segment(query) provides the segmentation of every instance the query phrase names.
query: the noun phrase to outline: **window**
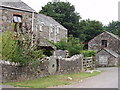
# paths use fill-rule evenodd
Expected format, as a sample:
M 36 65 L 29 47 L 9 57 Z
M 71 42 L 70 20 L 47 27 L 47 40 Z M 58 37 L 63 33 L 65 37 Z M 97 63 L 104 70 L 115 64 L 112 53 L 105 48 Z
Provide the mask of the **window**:
M 41 22 L 41 25 L 39 27 L 40 31 L 43 31 L 45 28 L 44 22 Z
M 43 31 L 42 28 L 41 24 L 39 27 L 40 32 L 41 31 Z
M 16 23 L 22 23 L 22 16 L 20 16 L 14 15 L 13 17 L 13 21 Z
M 54 25 L 53 27 L 52 25 L 51 32 L 52 33 L 53 33 L 55 29 Z
M 60 28 L 61 27 L 57 27 L 57 34 L 59 34 Z
M 102 45 L 103 47 L 107 47 L 107 40 L 102 40 Z
M 20 33 L 23 33 L 22 26 L 22 16 L 20 15 L 13 15 L 14 28 L 14 31 L 17 32 L 18 30 L 22 32 Z

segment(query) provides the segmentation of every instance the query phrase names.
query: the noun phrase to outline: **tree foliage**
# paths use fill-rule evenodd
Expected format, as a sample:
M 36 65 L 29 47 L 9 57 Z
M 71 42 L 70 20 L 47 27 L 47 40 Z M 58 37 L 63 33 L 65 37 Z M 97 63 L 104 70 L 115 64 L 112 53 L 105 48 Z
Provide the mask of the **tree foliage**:
M 88 50 L 80 52 L 86 57 L 91 57 L 96 55 L 96 51 L 92 50 Z
M 68 34 L 70 35 L 71 33 L 74 37 L 78 37 L 79 36 L 75 33 L 79 30 L 79 20 L 81 19 L 80 15 L 76 12 L 75 11 L 75 7 L 68 2 L 63 2 L 60 1 L 56 2 L 48 2 L 47 5 L 44 6 L 40 12 L 41 13 L 46 15 L 49 16 L 53 17 L 54 19 L 66 28 L 68 29 Z
M 72 35 L 77 38 L 79 38 L 81 41 L 86 42 L 84 41 L 88 42 L 88 41 L 102 32 L 103 32 L 104 28 L 102 23 L 98 21 L 92 20 L 81 20 L 80 22 L 81 17 L 80 16 L 76 11 L 75 13 L 75 7 L 68 2 L 55 1 L 53 2 L 48 2 L 47 5 L 44 6 L 40 12 L 41 13 L 52 17 L 58 22 L 66 28 L 68 29 L 68 35 Z
M 104 31 L 104 27 L 102 23 L 98 21 L 88 19 L 86 20 L 82 20 L 80 23 L 80 33 L 79 38 L 84 41 L 87 42 L 92 39 L 96 36 L 103 32 Z
M 79 39 L 72 36 L 71 36 L 69 37 L 67 38 L 69 39 L 63 39 L 63 40 L 59 42 L 54 44 L 57 48 L 58 49 L 64 50 L 68 50 L 69 51 L 69 55 L 72 56 L 76 54 L 80 54 L 83 49 L 83 44 L 81 44 Z
M 117 35 L 120 36 L 120 22 L 118 21 L 114 21 L 110 22 L 106 27 L 105 25 L 105 30 Z

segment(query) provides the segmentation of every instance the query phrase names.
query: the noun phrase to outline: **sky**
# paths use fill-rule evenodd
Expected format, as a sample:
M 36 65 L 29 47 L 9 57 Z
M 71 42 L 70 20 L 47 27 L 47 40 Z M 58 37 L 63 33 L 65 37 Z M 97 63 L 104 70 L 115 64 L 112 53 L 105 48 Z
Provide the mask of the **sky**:
M 106 25 L 110 24 L 108 23 L 114 21 L 118 21 L 118 3 L 120 0 L 60 0 L 63 1 L 67 1 L 71 3 L 71 4 L 75 6 L 75 11 L 81 15 L 79 16 L 83 17 L 81 18 L 85 20 L 89 18 L 91 20 L 96 20 L 101 22 L 105 25 Z M 30 6 L 31 7 L 38 12 L 40 11 L 38 10 L 41 10 L 44 5 L 46 5 L 49 1 L 53 1 L 51 0 L 21 0 Z

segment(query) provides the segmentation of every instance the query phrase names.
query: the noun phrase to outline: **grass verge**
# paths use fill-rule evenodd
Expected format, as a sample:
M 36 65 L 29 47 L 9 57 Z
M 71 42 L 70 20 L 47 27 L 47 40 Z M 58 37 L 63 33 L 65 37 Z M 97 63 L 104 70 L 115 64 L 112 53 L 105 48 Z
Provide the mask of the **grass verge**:
M 99 72 L 93 72 L 92 74 L 85 72 L 80 72 L 82 73 L 69 74 L 59 75 L 49 76 L 45 77 L 32 80 L 25 81 L 21 82 L 14 82 L 4 83 L 4 85 L 11 85 L 16 87 L 20 87 L 35 88 L 44 88 L 56 86 L 61 85 L 67 85 L 80 81 L 82 79 L 84 79 L 90 77 L 95 76 L 101 73 Z M 73 80 L 68 80 L 68 77 L 71 77 L 72 79 Z

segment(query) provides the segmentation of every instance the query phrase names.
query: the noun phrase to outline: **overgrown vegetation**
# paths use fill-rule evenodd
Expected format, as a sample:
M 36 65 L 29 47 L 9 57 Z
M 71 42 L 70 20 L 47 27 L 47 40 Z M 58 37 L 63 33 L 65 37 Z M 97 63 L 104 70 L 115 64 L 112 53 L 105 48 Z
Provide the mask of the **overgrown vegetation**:
M 94 55 L 96 55 L 96 51 L 92 50 L 88 50 L 80 52 L 86 57 L 96 56 Z
M 34 44 L 34 46 L 31 46 L 31 35 L 27 34 L 27 32 L 24 36 L 23 33 L 21 36 L 20 34 L 15 36 L 14 32 L 9 30 L 5 31 L 7 32 L 3 32 L 1 35 L 3 36 L 0 36 L 1 38 L 0 37 L 1 42 L 0 44 L 2 48 L 0 52 L 1 56 L 2 54 L 2 59 L 5 60 L 9 60 L 11 62 L 20 63 L 21 65 L 25 65 L 30 64 L 34 62 L 35 62 L 43 57 L 43 54 L 41 50 L 37 50 L 37 48 Z
M 36 88 L 45 88 L 54 86 L 63 85 L 68 85 L 73 83 L 78 82 L 83 79 L 90 77 L 95 76 L 101 73 L 99 72 L 95 72 L 91 74 L 89 73 L 84 72 L 80 73 L 72 74 L 58 75 L 50 76 L 37 79 L 33 80 L 30 80 L 22 82 L 17 82 L 5 83 L 5 85 L 12 85 L 17 87 L 21 87 Z M 71 77 L 72 79 L 73 80 L 69 80 L 68 77 Z
M 68 37 L 67 39 L 63 39 L 63 40 L 57 43 L 55 43 L 51 42 L 58 48 L 56 49 L 67 50 L 69 51 L 69 55 L 72 56 L 76 54 L 80 54 L 83 49 L 83 47 L 84 45 L 80 43 L 80 40 L 79 39 L 72 36 Z

